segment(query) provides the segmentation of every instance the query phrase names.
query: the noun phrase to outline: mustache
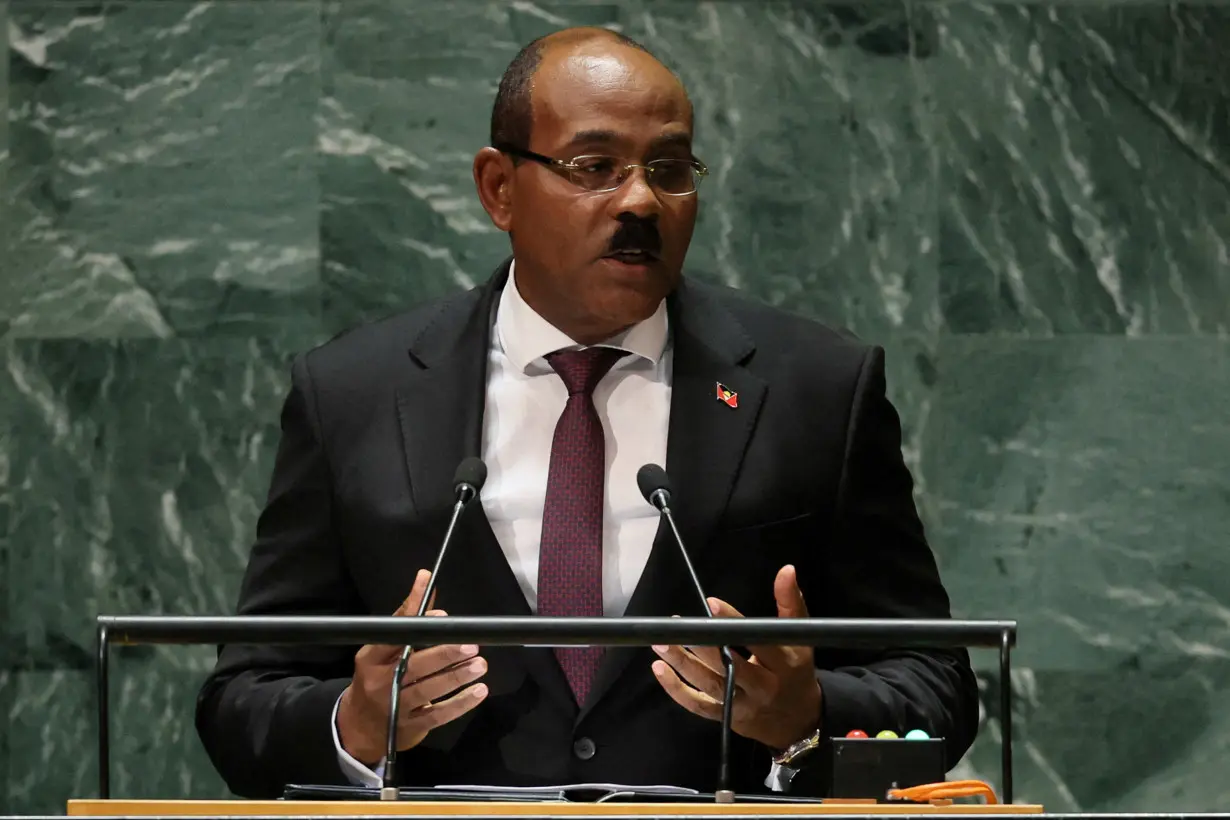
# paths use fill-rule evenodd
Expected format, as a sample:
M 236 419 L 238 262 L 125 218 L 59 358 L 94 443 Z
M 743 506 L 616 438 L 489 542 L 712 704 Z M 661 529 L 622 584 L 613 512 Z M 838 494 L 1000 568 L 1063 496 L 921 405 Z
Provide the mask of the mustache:
M 610 240 L 608 250 L 609 254 L 625 251 L 641 250 L 660 255 L 662 244 L 661 235 L 655 222 L 648 220 L 639 219 L 623 221 Z

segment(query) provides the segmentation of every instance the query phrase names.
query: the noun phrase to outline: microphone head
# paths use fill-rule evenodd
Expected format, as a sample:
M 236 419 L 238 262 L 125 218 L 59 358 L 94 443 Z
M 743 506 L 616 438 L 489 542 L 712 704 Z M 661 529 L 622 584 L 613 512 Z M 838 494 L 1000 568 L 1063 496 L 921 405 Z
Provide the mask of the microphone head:
M 476 494 L 480 491 L 487 477 L 487 468 L 484 462 L 479 457 L 468 457 L 459 464 L 454 475 L 454 490 L 459 490 L 466 486 L 472 487 Z
M 638 487 L 644 498 L 655 507 L 660 506 L 653 496 L 660 491 L 664 493 L 668 501 L 672 493 L 670 481 L 665 469 L 655 463 L 644 464 L 638 471 L 637 478 Z

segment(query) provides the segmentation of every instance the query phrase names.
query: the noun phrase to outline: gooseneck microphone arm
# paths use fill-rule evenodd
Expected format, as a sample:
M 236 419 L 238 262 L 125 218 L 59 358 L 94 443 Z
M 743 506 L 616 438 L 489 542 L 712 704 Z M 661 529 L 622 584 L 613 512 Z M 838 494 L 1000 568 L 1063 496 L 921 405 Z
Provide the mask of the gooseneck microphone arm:
M 486 479 L 486 466 L 480 459 L 472 457 L 463 460 L 457 469 L 454 478 L 455 501 L 447 530 L 443 539 L 416 615 L 423 617 L 433 596 L 442 563 L 452 539 L 459 519 L 466 506 L 477 497 Z M 403 649 L 395 668 L 390 688 L 389 715 L 387 729 L 387 743 L 380 796 L 381 800 L 396 801 L 399 796 L 395 773 L 397 750 L 396 740 L 400 709 L 401 682 L 406 672 L 413 648 L 407 644 Z
M 669 479 L 663 468 L 653 464 L 646 464 L 638 472 L 637 479 L 639 488 L 646 499 L 665 517 L 684 562 L 692 584 L 705 615 L 710 618 L 714 617 L 671 510 L 671 489 Z M 735 685 L 734 658 L 728 646 L 721 646 L 719 650 L 724 663 L 725 681 L 725 690 L 722 703 L 722 711 L 718 787 L 715 793 L 715 803 L 734 803 L 734 793 L 730 786 L 730 753 Z

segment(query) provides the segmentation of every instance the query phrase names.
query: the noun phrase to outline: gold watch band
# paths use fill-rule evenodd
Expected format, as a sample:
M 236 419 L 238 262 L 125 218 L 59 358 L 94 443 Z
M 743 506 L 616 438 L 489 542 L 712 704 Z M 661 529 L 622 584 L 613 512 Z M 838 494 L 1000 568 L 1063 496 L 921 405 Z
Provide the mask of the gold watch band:
M 781 766 L 790 766 L 816 749 L 820 744 L 822 737 L 821 729 L 817 729 L 809 736 L 793 744 L 773 758 L 774 763 Z

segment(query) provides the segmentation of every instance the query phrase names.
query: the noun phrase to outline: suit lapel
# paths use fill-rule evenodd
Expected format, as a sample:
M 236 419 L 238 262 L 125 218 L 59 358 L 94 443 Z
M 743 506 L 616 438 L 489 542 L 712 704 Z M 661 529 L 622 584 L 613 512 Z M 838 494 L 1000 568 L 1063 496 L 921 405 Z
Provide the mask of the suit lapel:
M 697 564 L 705 546 L 725 510 L 748 443 L 753 432 L 766 391 L 766 382 L 745 368 L 755 348 L 734 317 L 700 291 L 683 284 L 670 301 L 673 354 L 673 370 L 666 467 L 675 492 L 672 509 L 693 564 Z M 624 613 L 629 616 L 701 615 L 676 544 L 665 524 L 660 524 L 645 569 Z M 613 647 L 607 650 L 579 722 L 609 691 L 634 657 L 648 650 L 635 647 Z M 718 384 L 737 393 L 734 407 L 717 397 Z
M 410 345 L 408 372 L 396 387 L 397 408 L 414 509 L 419 516 L 437 526 L 442 538 L 453 503 L 452 477 L 458 464 L 468 456 L 481 456 L 492 313 L 507 278 L 507 261 L 486 285 L 462 298 L 447 302 Z M 480 504 L 474 504 L 462 517 L 441 571 L 441 587 L 464 586 L 468 591 L 455 599 L 456 614 L 531 615 L 530 609 Z M 532 649 L 498 654 L 523 660 L 526 669 L 554 699 L 570 704 L 574 701 L 563 673 L 549 649 Z M 462 582 L 457 576 L 469 576 L 471 583 Z

